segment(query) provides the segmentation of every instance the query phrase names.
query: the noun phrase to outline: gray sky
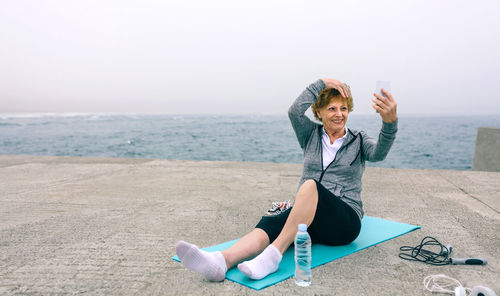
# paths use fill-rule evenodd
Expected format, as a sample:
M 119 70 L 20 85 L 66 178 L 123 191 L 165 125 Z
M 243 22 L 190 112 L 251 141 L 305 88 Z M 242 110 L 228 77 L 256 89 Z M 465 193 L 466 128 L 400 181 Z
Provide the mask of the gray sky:
M 352 88 L 357 113 L 371 113 L 371 98 L 377 80 L 389 80 L 401 114 L 500 114 L 500 0 L 459 1 L 421 0 L 355 1 L 351 0 L 325 1 L 278 1 L 264 0 L 240 1 L 194 0 L 134 1 L 0 0 L 0 113 L 33 112 L 210 113 L 285 113 L 291 103 L 308 84 L 322 77 L 331 77 L 347 82 Z

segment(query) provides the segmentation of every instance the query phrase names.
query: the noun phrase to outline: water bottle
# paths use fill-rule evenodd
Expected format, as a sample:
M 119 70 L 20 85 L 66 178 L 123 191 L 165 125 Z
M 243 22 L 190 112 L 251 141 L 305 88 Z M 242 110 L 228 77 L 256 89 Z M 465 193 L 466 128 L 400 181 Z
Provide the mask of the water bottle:
M 295 283 L 299 286 L 304 286 L 302 287 L 310 286 L 312 278 L 311 271 L 311 263 L 312 259 L 311 254 L 311 239 L 307 231 L 307 224 L 298 224 L 298 231 L 296 235 L 294 243 L 295 253 Z

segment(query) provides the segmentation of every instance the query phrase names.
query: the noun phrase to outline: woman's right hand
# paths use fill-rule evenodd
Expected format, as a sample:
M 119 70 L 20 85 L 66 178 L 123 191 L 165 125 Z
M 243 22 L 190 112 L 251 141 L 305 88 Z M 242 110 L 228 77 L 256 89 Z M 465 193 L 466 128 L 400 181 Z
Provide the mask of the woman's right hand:
M 334 79 L 330 78 L 322 78 L 322 80 L 324 83 L 326 88 L 332 88 L 337 89 L 344 98 L 350 97 L 351 95 L 350 89 L 348 85 L 339 81 L 339 80 Z

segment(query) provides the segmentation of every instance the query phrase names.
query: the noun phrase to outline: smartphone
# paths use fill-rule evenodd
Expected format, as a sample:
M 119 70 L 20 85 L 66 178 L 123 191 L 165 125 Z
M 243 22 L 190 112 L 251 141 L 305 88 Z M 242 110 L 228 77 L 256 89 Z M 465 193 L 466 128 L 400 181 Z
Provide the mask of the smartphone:
M 389 81 L 385 81 L 379 80 L 376 84 L 376 93 L 383 95 L 381 91 L 382 88 L 387 91 L 389 92 L 391 91 L 390 87 L 390 83 Z

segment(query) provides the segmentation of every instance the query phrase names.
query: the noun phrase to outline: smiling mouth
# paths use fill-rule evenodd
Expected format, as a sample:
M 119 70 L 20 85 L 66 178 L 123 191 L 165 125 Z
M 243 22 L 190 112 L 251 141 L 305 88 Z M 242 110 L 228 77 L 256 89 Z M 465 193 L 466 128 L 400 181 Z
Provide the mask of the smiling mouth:
M 333 120 L 333 123 L 340 124 L 344 121 L 342 119 L 340 120 Z

